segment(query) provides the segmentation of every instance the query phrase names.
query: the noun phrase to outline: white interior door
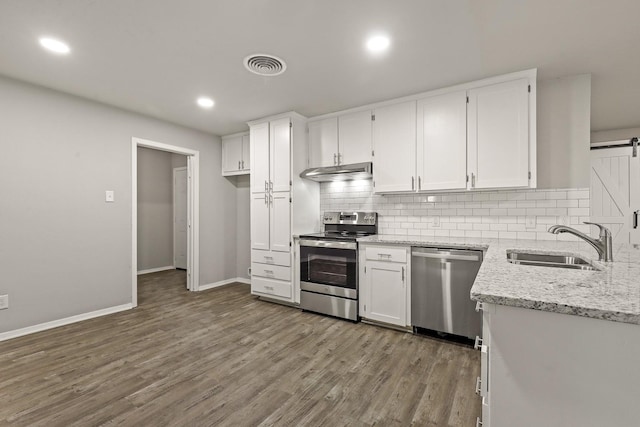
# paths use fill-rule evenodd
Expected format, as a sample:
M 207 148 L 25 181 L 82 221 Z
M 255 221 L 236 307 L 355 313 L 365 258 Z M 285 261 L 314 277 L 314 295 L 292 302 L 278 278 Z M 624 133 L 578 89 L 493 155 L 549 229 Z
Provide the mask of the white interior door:
M 634 220 L 634 212 L 640 210 L 640 156 L 633 157 L 631 146 L 624 147 L 604 148 L 591 151 L 591 199 L 590 203 L 591 221 L 605 225 L 611 230 L 615 243 L 640 243 L 640 226 Z M 592 234 L 597 236 L 597 229 L 593 227 Z
M 188 226 L 187 212 L 188 192 L 187 167 L 182 167 L 173 169 L 173 201 L 174 223 L 174 268 L 187 269 L 187 240 Z

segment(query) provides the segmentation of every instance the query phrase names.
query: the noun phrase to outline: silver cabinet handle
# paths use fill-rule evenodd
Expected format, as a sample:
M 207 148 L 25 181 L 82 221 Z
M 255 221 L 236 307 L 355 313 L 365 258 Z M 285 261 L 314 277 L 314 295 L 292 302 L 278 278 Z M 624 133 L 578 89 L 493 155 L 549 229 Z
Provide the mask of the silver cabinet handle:
M 275 274 L 273 272 L 273 270 L 264 270 L 265 274 L 271 275 Z
M 267 195 L 266 192 L 264 197 L 265 201 L 265 205 L 268 206 L 268 200 L 269 200 Z
M 269 181 L 269 191 L 273 191 L 273 182 L 271 181 Z
M 422 189 L 421 188 L 421 178 L 422 177 L 418 176 L 418 190 Z
M 269 195 L 269 202 L 271 205 L 272 207 L 273 205 L 273 195 Z
M 405 267 L 402 267 L 402 280 L 404 283 L 405 279 Z
M 241 161 L 238 161 L 238 169 L 241 169 Z
M 333 157 L 334 159 L 334 165 L 337 165 L 337 155 L 335 152 Z
M 244 160 L 241 161 L 242 167 L 243 170 L 244 168 Z
M 383 257 L 388 259 L 392 257 L 392 255 L 391 254 L 379 253 L 378 256 L 379 258 L 383 258 Z
M 342 154 L 340 153 L 338 153 L 338 165 L 339 165 L 343 164 L 342 159 Z
M 478 395 L 482 394 L 481 393 L 481 377 L 478 376 L 476 381 L 475 392 Z
M 474 188 L 475 188 L 475 182 L 476 178 L 474 173 L 472 173 L 471 176 L 471 187 Z
M 478 336 L 476 336 L 474 344 L 474 349 L 476 350 L 480 350 L 482 346 L 483 339 Z
M 633 228 L 636 229 L 638 228 L 638 218 L 640 214 L 640 210 L 636 210 L 633 214 Z
M 411 179 L 412 181 L 412 190 L 414 190 L 415 183 L 415 179 L 412 175 Z
M 477 417 L 476 423 L 476 427 L 482 427 L 483 424 L 480 418 L 481 417 Z
M 265 180 L 265 192 L 269 191 L 268 190 L 268 182 L 269 181 Z

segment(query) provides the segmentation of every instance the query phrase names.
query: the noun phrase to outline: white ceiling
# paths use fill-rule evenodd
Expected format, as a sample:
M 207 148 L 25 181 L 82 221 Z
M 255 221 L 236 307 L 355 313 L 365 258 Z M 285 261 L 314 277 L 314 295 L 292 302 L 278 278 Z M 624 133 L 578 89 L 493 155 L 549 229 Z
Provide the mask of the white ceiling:
M 250 0 L 0 0 L 0 74 L 63 91 L 215 134 L 223 135 L 246 129 L 245 121 L 289 110 L 312 116 L 504 73 L 538 67 L 540 80 L 592 72 L 592 131 L 640 126 L 640 0 Z M 243 68 L 242 59 L 252 53 L 271 53 L 284 59 L 289 67 L 283 75 L 269 78 L 253 75 Z M 383 30 L 393 39 L 389 52 L 374 58 L 363 47 L 368 34 Z M 73 52 L 64 58 L 41 50 L 36 40 L 45 34 L 61 38 L 70 44 Z M 202 110 L 194 104 L 198 95 L 210 95 L 217 103 L 212 110 Z

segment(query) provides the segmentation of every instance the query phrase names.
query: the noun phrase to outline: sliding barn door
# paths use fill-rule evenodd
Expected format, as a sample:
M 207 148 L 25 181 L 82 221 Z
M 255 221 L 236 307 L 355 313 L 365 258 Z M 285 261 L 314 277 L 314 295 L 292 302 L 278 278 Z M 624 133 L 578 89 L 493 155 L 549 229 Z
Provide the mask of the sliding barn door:
M 591 150 L 591 221 L 605 225 L 611 230 L 615 243 L 640 243 L 640 227 L 637 216 L 640 209 L 640 154 L 634 157 L 632 147 L 626 146 Z M 594 226 L 593 235 L 598 235 Z

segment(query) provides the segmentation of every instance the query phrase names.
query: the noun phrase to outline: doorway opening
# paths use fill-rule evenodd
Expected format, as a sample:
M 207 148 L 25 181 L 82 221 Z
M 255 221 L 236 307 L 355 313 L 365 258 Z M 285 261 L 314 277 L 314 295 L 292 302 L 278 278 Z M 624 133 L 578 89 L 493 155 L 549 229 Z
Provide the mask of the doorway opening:
M 174 168 L 172 189 L 174 201 L 173 205 L 174 225 L 173 233 L 174 241 L 174 248 L 173 259 L 175 267 L 177 260 L 186 271 L 186 286 L 189 291 L 199 291 L 199 285 L 199 152 L 188 148 L 166 144 L 134 137 L 132 141 L 132 272 L 131 280 L 132 292 L 132 306 L 138 306 L 138 148 L 147 148 L 186 156 L 186 166 Z M 175 252 L 175 235 L 180 233 L 180 238 L 186 241 L 186 253 Z M 176 212 L 177 204 L 183 204 L 186 208 L 186 212 Z M 179 228 L 175 226 L 178 219 L 183 222 Z M 179 185 L 179 195 L 173 189 Z M 181 184 L 176 183 L 176 176 L 181 180 Z M 181 218 L 175 218 L 176 213 Z M 179 199 L 176 204 L 176 197 Z

